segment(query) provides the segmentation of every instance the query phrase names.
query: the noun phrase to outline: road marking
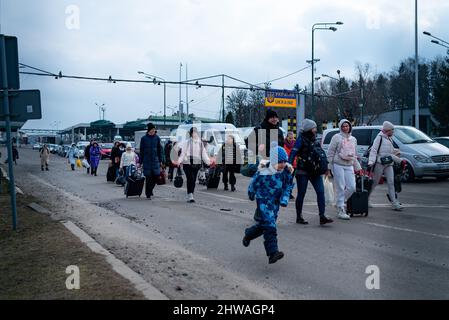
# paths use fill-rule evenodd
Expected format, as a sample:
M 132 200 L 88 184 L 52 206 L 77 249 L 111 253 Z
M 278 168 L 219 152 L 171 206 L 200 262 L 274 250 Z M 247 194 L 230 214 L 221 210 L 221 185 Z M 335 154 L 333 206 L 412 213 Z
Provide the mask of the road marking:
M 445 239 L 449 239 L 449 236 L 447 235 L 436 234 L 412 229 L 397 227 L 391 226 L 375 223 L 367 222 L 369 223 L 364 223 L 364 224 L 382 228 L 395 230 L 407 232 L 420 234 L 435 237 Z

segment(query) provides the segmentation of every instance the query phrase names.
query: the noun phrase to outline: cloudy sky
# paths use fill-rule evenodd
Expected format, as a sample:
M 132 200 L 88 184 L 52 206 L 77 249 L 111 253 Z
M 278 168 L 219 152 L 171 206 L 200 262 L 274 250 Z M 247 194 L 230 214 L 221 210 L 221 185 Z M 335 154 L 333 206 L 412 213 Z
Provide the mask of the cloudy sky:
M 414 55 L 414 0 L 275 0 L 133 0 L 127 1 L 107 0 L 1 0 L 1 30 L 3 34 L 18 36 L 20 62 L 56 73 L 61 71 L 65 74 L 105 77 L 142 79 L 139 70 L 173 81 L 179 80 L 179 64 L 188 65 L 189 78 L 193 78 L 224 73 L 252 83 L 261 83 L 290 73 L 307 66 L 306 60 L 311 59 L 311 26 L 316 22 L 344 21 L 337 32 L 316 31 L 315 57 L 321 59 L 317 66 L 317 73 L 335 74 L 338 68 L 344 77 L 354 77 L 356 62 L 371 63 L 377 72 L 389 72 L 401 59 Z M 24 128 L 63 128 L 77 123 L 98 120 L 99 112 L 95 103 L 106 104 L 106 118 L 116 123 L 122 123 L 163 111 L 163 87 L 150 84 L 126 84 L 47 78 L 24 75 L 20 77 L 22 89 L 41 89 L 43 120 L 28 121 Z M 445 20 L 449 15 L 449 0 L 419 0 L 420 56 L 427 59 L 445 54 L 444 49 L 430 43 L 430 39 L 421 34 L 425 30 L 449 40 L 449 25 Z M 221 101 L 221 89 L 193 88 L 189 90 L 190 111 L 200 116 L 217 118 Z M 310 82 L 310 68 L 296 75 L 272 83 L 275 88 L 292 88 L 297 82 L 303 87 Z M 179 88 L 170 85 L 167 89 L 167 106 L 178 106 Z M 186 70 L 182 67 L 183 79 Z

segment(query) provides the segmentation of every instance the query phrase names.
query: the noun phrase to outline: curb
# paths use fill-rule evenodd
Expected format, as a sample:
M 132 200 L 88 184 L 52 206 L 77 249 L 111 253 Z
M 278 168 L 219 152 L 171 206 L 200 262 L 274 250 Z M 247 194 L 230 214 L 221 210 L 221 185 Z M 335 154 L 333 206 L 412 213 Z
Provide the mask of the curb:
M 118 259 L 111 253 L 104 248 L 86 233 L 72 222 L 70 221 L 61 222 L 64 226 L 67 229 L 83 243 L 88 246 L 90 250 L 105 257 L 107 262 L 112 266 L 113 270 L 123 277 L 131 282 L 137 290 L 141 292 L 147 300 L 168 300 L 170 299 L 153 286 L 147 282 L 138 274 L 127 266 L 125 263 Z M 35 203 L 30 203 L 28 207 L 39 213 L 43 214 L 52 215 L 50 211 L 43 207 Z

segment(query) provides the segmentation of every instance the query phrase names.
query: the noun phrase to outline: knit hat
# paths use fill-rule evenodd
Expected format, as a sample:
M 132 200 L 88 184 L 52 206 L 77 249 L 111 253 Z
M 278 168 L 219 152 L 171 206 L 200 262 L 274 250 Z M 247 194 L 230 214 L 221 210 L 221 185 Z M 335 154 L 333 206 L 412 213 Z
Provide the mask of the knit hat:
M 147 131 L 149 131 L 156 128 L 154 124 L 150 122 L 150 123 L 147 124 Z
M 394 129 L 394 125 L 390 122 L 389 121 L 385 121 L 383 122 L 383 126 L 382 130 L 385 131 L 392 130 Z
M 277 114 L 274 110 L 270 109 L 268 109 L 265 117 L 265 120 L 267 120 L 271 118 L 279 118 Z
M 272 142 L 270 152 L 270 161 L 271 165 L 274 165 L 283 162 L 288 162 L 288 156 L 284 148 L 277 146 L 277 144 L 276 142 Z
M 308 119 L 304 119 L 302 122 L 302 131 L 305 132 L 311 131 L 313 129 L 317 127 L 317 125 L 315 121 Z
M 126 146 L 126 149 L 132 149 L 132 147 L 131 143 L 128 142 Z

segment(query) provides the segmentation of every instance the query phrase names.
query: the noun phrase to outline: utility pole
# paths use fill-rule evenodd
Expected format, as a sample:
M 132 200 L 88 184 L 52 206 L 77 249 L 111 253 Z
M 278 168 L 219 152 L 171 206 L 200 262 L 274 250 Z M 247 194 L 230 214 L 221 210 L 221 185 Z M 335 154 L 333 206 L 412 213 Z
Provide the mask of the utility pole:
M 419 67 L 418 46 L 418 0 L 415 0 L 415 125 L 416 129 L 420 130 L 420 119 L 419 112 L 420 114 L 419 105 Z
M 186 83 L 186 108 L 187 120 L 189 120 L 189 106 L 188 89 L 188 84 Z M 186 63 L 186 82 L 188 81 L 188 66 Z
M 3 88 L 1 88 L 3 92 L 3 104 L 6 130 L 7 142 L 8 158 L 9 184 L 11 201 L 12 213 L 12 223 L 14 232 L 17 228 L 17 216 L 16 197 L 15 182 L 13 168 L 13 154 L 12 149 L 10 108 L 9 101 L 8 78 L 7 71 L 6 48 L 6 43 L 4 35 L 0 35 L 0 46 L 2 49 L 0 53 L 1 64 L 2 74 L 1 73 L 2 78 Z
M 224 124 L 225 120 L 225 111 L 224 96 L 225 96 L 224 89 L 224 73 L 222 76 L 222 121 Z
M 182 78 L 182 63 L 180 63 L 179 78 L 179 112 L 179 124 L 183 123 L 182 122 L 182 101 L 181 103 L 182 96 L 181 98 L 182 92 L 182 84 L 181 86 Z

